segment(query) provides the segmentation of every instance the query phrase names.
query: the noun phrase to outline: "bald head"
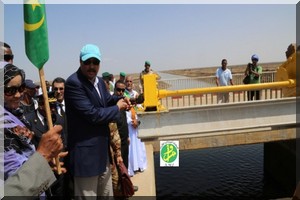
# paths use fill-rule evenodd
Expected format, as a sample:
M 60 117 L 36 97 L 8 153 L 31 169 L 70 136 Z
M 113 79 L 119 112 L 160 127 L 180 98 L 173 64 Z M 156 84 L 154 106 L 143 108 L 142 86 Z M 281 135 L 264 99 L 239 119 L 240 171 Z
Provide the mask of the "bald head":
M 127 76 L 125 79 L 126 88 L 129 92 L 130 91 L 133 89 L 133 77 L 131 76 Z

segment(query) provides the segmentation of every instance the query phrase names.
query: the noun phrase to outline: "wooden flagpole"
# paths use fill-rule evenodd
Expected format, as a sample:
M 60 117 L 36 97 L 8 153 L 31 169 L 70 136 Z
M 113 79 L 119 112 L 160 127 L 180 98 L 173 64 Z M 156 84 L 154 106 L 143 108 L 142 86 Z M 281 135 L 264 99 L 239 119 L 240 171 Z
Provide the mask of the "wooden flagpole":
M 49 129 L 53 127 L 53 125 L 51 113 L 50 106 L 49 107 L 48 92 L 46 87 L 46 83 L 44 73 L 43 66 L 40 70 L 39 68 L 39 73 L 40 81 L 42 89 L 43 96 L 46 114 L 47 121 Z M 59 174 L 61 174 L 61 168 L 59 160 L 59 158 L 58 156 L 52 161 L 57 164 L 56 165 L 58 173 Z

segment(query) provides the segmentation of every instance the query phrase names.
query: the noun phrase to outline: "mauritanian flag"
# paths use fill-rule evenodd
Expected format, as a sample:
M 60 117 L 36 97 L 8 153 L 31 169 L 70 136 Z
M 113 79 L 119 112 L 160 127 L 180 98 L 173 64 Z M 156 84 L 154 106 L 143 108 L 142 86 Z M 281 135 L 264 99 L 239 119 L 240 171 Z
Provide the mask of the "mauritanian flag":
M 44 64 L 48 61 L 49 57 L 48 38 L 47 24 L 46 17 L 45 6 L 44 1 L 40 0 L 24 0 L 24 20 L 25 40 L 26 54 L 29 59 L 33 64 L 35 66 L 39 69 L 43 68 Z

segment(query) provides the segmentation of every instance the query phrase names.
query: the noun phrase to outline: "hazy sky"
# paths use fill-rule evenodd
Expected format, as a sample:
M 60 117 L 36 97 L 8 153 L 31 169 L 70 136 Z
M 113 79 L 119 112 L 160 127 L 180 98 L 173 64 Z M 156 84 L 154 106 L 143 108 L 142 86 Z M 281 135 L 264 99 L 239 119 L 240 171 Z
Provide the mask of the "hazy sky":
M 90 43 L 98 45 L 102 54 L 102 60 L 99 76 L 105 71 L 118 75 L 120 71 L 128 73 L 137 73 L 144 69 L 143 65 L 145 60 L 151 61 L 153 69 L 157 71 L 172 69 L 195 68 L 201 67 L 218 66 L 223 58 L 228 58 L 228 66 L 248 63 L 252 54 L 258 54 L 261 62 L 276 62 L 285 60 L 285 52 L 289 44 L 296 42 L 296 4 L 254 4 L 250 5 L 240 4 L 139 4 L 46 4 L 50 58 L 44 67 L 46 80 L 52 80 L 58 76 L 66 78 L 79 68 L 79 51 L 85 44 Z M 14 65 L 24 69 L 28 78 L 39 81 L 38 71 L 29 61 L 25 53 L 23 22 L 23 4 L 4 4 L 4 41 L 11 45 L 15 56 Z

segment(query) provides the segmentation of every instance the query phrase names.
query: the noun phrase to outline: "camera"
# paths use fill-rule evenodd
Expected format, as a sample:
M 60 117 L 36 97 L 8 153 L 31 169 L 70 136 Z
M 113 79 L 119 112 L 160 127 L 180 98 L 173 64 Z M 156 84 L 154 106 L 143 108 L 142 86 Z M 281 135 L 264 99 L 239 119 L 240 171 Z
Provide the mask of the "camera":
M 130 98 L 130 101 L 132 105 L 138 104 L 142 104 L 144 101 L 144 97 L 143 93 L 141 94 L 136 98 Z
M 254 70 L 254 65 L 252 63 L 248 63 L 248 68 Z
M 254 65 L 252 63 L 248 63 L 247 68 L 248 66 L 249 73 L 252 73 L 250 72 L 255 70 L 255 69 Z

